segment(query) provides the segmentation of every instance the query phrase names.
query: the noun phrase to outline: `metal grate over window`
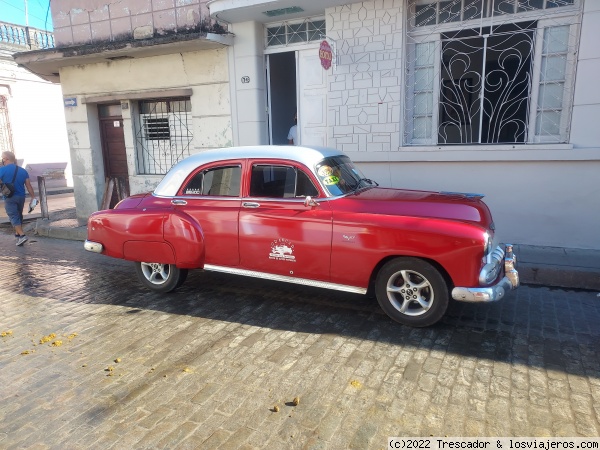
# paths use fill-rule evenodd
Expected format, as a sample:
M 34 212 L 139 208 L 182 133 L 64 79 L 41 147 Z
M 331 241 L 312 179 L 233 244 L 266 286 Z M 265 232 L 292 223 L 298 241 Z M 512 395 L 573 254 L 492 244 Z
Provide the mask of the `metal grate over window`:
M 404 127 L 404 145 L 441 145 L 563 143 L 568 142 L 577 50 L 581 3 L 575 0 L 410 0 L 406 52 L 406 93 Z
M 266 43 L 267 47 L 274 46 L 284 46 L 297 43 L 319 40 L 326 34 L 325 20 L 304 20 L 303 22 L 297 23 L 284 22 L 280 24 L 267 26 L 266 31 Z
M 189 155 L 193 137 L 192 128 L 191 103 L 190 98 L 177 98 L 173 99 L 149 100 L 139 102 L 139 120 L 136 132 L 137 154 L 138 174 L 159 175 L 166 174 L 172 166 Z

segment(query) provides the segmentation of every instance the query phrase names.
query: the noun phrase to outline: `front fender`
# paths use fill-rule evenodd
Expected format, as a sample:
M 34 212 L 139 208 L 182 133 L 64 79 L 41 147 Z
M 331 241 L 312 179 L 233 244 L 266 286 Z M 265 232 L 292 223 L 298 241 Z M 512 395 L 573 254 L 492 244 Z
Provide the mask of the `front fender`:
M 164 236 L 165 241 L 175 250 L 176 266 L 180 268 L 203 268 L 205 259 L 205 249 L 203 232 L 199 224 L 189 215 L 181 211 L 175 211 L 166 217 L 163 228 Z

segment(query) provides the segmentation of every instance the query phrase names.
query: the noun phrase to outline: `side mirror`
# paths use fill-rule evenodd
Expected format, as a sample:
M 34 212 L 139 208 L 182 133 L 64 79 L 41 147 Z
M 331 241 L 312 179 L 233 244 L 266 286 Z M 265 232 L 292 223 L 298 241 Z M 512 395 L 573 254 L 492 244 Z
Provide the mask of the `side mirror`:
M 304 201 L 304 205 L 307 207 L 315 207 L 319 205 L 317 201 L 316 201 L 310 196 L 306 196 Z

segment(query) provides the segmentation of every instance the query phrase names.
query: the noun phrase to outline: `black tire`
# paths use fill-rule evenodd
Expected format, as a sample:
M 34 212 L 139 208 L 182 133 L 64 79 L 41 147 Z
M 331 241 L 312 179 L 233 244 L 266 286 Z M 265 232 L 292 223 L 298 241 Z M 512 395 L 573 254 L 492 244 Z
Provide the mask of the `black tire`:
M 186 280 L 188 275 L 188 269 L 179 269 L 180 273 L 179 281 L 178 282 L 176 286 L 176 288 L 180 287 Z
M 375 291 L 378 302 L 386 314 L 394 320 L 402 324 L 417 327 L 424 327 L 432 325 L 439 321 L 446 312 L 449 301 L 449 289 L 442 274 L 431 264 L 421 259 L 406 257 L 398 257 L 386 263 L 377 274 L 375 285 Z
M 187 269 L 178 269 L 175 265 L 171 264 L 136 262 L 135 265 L 138 277 L 144 286 L 153 291 L 163 293 L 171 292 L 181 285 L 187 277 Z

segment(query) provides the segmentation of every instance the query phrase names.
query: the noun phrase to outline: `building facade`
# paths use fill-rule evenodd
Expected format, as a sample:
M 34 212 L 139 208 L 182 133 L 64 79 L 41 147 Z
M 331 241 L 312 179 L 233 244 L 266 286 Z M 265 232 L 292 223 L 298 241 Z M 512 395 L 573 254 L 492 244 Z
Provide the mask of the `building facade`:
M 72 186 L 70 166 L 70 153 L 65 122 L 61 89 L 60 85 L 44 80 L 17 64 L 13 58 L 13 54 L 33 49 L 50 48 L 54 46 L 52 34 L 38 29 L 0 22 L 0 151 L 13 151 L 21 165 L 29 170 L 33 185 L 37 189 L 37 175 L 47 176 L 46 187 Z
M 485 193 L 502 240 L 526 244 L 600 249 L 596 228 L 600 220 L 600 130 L 594 119 L 600 112 L 600 93 L 593 76 L 600 68 L 600 2 L 585 0 L 378 0 L 350 3 L 334 0 L 281 1 L 277 2 L 216 0 L 205 2 L 127 1 L 116 6 L 97 0 L 84 9 L 64 0 L 51 3 L 58 50 L 26 53 L 16 59 L 46 77 L 60 81 L 64 96 L 77 104 L 66 109 L 74 172 L 78 213 L 82 218 L 97 209 L 107 173 L 127 177 L 131 193 L 151 190 L 173 163 L 190 153 L 231 145 L 284 144 L 296 113 L 300 144 L 332 146 L 346 151 L 367 175 L 387 187 Z M 113 159 L 108 141 L 121 139 L 124 151 Z

